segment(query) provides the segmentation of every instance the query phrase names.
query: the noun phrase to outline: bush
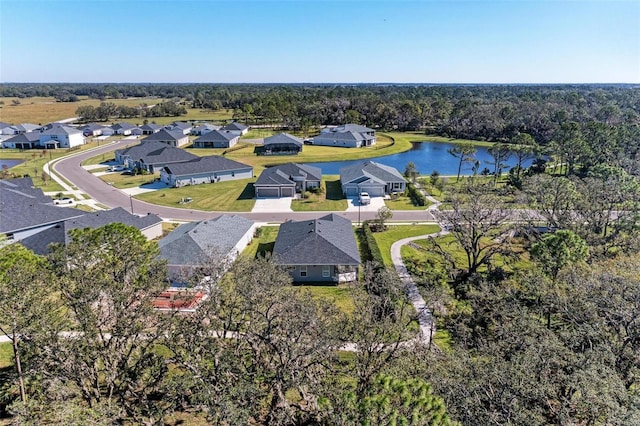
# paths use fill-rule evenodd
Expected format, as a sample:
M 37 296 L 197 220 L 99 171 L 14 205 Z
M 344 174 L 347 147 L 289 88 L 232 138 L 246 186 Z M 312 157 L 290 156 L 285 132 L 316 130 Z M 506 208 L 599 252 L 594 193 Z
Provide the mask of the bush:
M 375 263 L 380 267 L 384 267 L 384 261 L 379 247 L 375 239 L 371 230 L 370 225 L 368 221 L 363 221 L 362 226 L 363 232 L 365 237 L 365 241 L 368 248 L 369 260 Z
M 407 188 L 408 194 L 414 204 L 414 205 L 421 206 L 425 206 L 427 202 L 427 201 L 424 195 L 417 189 L 413 183 L 408 183 Z

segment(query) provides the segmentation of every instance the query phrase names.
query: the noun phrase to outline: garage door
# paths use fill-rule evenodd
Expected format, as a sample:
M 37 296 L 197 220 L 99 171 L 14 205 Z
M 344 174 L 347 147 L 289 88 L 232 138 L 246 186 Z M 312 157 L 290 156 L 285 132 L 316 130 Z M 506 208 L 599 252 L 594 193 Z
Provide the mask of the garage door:
M 347 187 L 345 192 L 347 196 L 355 196 L 359 194 L 359 191 L 357 187 L 356 187 L 351 186 Z
M 292 197 L 295 195 L 294 190 L 295 189 L 290 187 L 286 187 L 281 189 L 281 196 L 284 197 Z
M 369 193 L 370 196 L 384 196 L 384 188 L 379 186 L 362 186 L 361 188 L 361 192 L 365 192 Z
M 277 188 L 268 187 L 260 188 L 261 187 L 257 188 L 257 196 L 260 197 L 279 197 L 279 189 Z

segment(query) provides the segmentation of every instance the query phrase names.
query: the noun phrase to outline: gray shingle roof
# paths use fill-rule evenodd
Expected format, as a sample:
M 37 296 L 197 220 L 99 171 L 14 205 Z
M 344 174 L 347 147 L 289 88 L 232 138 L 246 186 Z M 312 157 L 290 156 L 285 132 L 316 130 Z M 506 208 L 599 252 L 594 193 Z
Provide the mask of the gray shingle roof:
M 196 265 L 207 260 L 212 256 L 225 256 L 231 253 L 233 248 L 255 223 L 243 217 L 235 215 L 231 216 L 223 215 L 215 219 L 184 224 L 159 241 L 160 257 L 167 260 L 169 265 Z
M 235 122 L 231 122 L 233 123 L 228 124 L 223 127 L 222 126 L 222 130 L 236 131 L 242 131 L 248 129 L 248 126 Z
M 177 122 L 172 123 L 171 127 L 175 128 L 182 129 L 180 130 L 188 129 L 192 128 L 192 125 L 189 123 L 181 121 L 177 121 Z
M 217 130 L 221 129 L 221 126 L 214 125 L 209 123 L 206 123 L 199 125 L 192 130 L 195 132 L 199 132 L 203 130 L 207 130 L 211 131 L 213 130 Z
M 286 222 L 281 225 L 275 244 L 273 252 L 275 261 L 280 264 L 287 265 L 357 265 L 361 262 L 351 222 L 350 220 L 333 213 L 311 221 Z
M 318 135 L 313 138 L 314 141 L 325 139 L 333 140 L 348 141 L 359 141 L 368 138 L 359 133 L 351 131 L 346 132 L 330 132 L 322 133 Z
M 293 176 L 305 176 L 306 181 L 320 181 L 322 173 L 320 168 L 311 166 L 305 164 L 289 163 L 270 167 L 264 169 L 254 185 L 286 185 L 295 183 L 289 178 Z
M 6 140 L 5 142 L 10 143 L 21 143 L 30 142 L 30 143 L 34 142 L 39 141 L 40 137 L 40 133 L 38 132 L 26 132 L 28 133 L 19 134 L 12 137 Z
M 120 122 L 111 126 L 113 130 L 129 130 L 138 127 L 133 124 L 126 122 Z
M 140 127 L 141 130 L 148 131 L 155 131 L 163 128 L 164 127 L 153 123 L 147 123 Z
M 364 177 L 384 182 L 391 182 L 406 181 L 400 172 L 395 168 L 372 161 L 367 161 L 350 166 L 344 167 L 340 169 L 341 182 L 351 182 L 357 179 Z
M 157 132 L 150 135 L 144 138 L 143 141 L 147 142 L 160 141 L 178 141 L 187 137 L 181 130 L 170 130 L 163 128 Z
M 196 139 L 194 142 L 227 142 L 239 137 L 229 131 L 221 130 L 213 130 L 205 134 Z
M 374 132 L 374 129 L 368 128 L 368 127 L 356 124 L 348 123 L 350 124 L 345 124 L 337 127 L 336 130 L 339 131 L 351 131 L 361 133 L 365 133 Z
M 248 165 L 220 156 L 214 156 L 197 157 L 190 161 L 173 164 L 164 167 L 164 170 L 168 173 L 177 176 L 182 176 L 200 173 L 212 173 L 224 171 L 247 169 L 252 169 L 252 166 Z
M 40 129 L 41 126 L 35 124 L 29 123 L 22 123 L 11 127 L 21 132 L 32 132 L 35 130 Z
M 264 145 L 266 146 L 274 144 L 293 144 L 297 146 L 302 147 L 303 143 L 302 139 L 294 136 L 287 133 L 280 133 L 280 134 L 268 137 L 264 139 Z
M 63 125 L 55 123 L 53 125 L 47 128 L 40 133 L 45 134 L 55 135 L 64 134 L 71 135 L 74 134 L 81 134 L 82 132 L 78 129 Z
M 22 240 L 22 244 L 36 253 L 44 255 L 48 253 L 48 248 L 51 243 L 68 243 L 70 239 L 68 232 L 73 229 L 83 229 L 88 228 L 95 229 L 113 223 L 121 223 L 142 230 L 159 223 L 163 220 L 155 215 L 150 214 L 142 217 L 130 214 L 122 208 L 116 208 L 111 210 L 85 213 L 81 216 L 69 219 L 60 224 Z
M 53 206 L 51 198 L 44 195 L 41 190 L 32 188 L 32 182 L 30 178 L 10 180 L 0 180 L 0 233 L 11 233 L 23 230 L 55 223 L 81 216 L 84 212 L 71 208 L 62 208 Z
M 135 161 L 141 161 L 148 165 L 159 164 L 164 164 L 176 162 L 184 162 L 199 158 L 199 157 L 182 149 L 171 146 L 161 142 L 153 141 L 148 141 L 145 139 L 141 144 L 122 150 L 116 151 L 118 155 L 128 156 Z

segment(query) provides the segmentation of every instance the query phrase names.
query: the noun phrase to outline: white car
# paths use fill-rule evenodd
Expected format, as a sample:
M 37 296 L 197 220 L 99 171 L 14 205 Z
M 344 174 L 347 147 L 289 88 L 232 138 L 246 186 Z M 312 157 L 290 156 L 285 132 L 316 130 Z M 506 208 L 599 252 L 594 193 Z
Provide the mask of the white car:
M 363 192 L 359 194 L 359 203 L 362 205 L 366 205 L 370 204 L 371 200 L 371 199 L 368 193 L 367 192 Z
M 121 165 L 116 165 L 118 166 L 111 166 L 106 170 L 109 172 L 113 172 L 124 171 L 125 169 L 125 167 Z
M 60 197 L 62 198 L 57 198 L 53 200 L 53 204 L 56 205 L 63 205 L 67 204 L 69 205 L 74 204 L 75 200 L 69 197 Z

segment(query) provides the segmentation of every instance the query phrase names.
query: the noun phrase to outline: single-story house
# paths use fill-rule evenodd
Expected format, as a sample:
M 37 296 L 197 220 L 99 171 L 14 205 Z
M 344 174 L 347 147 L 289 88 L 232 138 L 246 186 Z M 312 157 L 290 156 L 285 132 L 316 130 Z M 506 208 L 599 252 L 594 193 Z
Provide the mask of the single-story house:
M 40 132 L 28 132 L 26 133 L 18 134 L 14 136 L 6 136 L 9 138 L 1 142 L 3 148 L 21 149 L 25 149 L 44 148 L 40 143 Z
M 145 139 L 140 144 L 120 150 L 115 150 L 115 161 L 120 164 L 130 169 L 138 168 L 146 170 L 151 173 L 153 173 L 161 168 L 171 164 L 190 161 L 199 158 L 199 157 L 182 149 L 171 146 L 161 142 L 147 141 Z
M 241 136 L 247 133 L 249 129 L 249 127 L 242 124 L 236 122 L 232 122 L 232 123 L 226 125 L 221 128 L 221 130 L 226 131 L 228 131 L 238 136 Z
M 390 166 L 385 165 L 369 160 L 355 165 L 344 167 L 340 169 L 340 177 L 343 193 L 347 196 L 355 196 L 363 192 L 367 192 L 371 196 L 381 196 L 395 192 L 403 192 L 406 188 L 406 180 L 398 170 Z
M 311 139 L 311 144 L 316 145 L 356 148 L 374 145 L 376 142 L 375 130 L 356 124 L 346 124 L 341 126 L 333 127 L 322 129 L 321 133 Z
M 166 127 L 171 130 L 177 130 L 181 131 L 184 135 L 188 135 L 190 134 L 193 127 L 190 123 L 185 122 L 181 121 L 177 121 Z
M 163 126 L 155 124 L 156 123 L 148 123 L 143 125 L 139 128 L 142 130 L 142 134 L 145 135 L 150 135 L 159 132 L 162 128 L 163 130 Z
M 294 197 L 296 192 L 300 193 L 312 188 L 319 188 L 322 174 L 320 168 L 304 164 L 290 163 L 265 168 L 257 180 L 254 184 L 255 192 L 256 197 Z
M 344 282 L 356 280 L 359 266 L 361 261 L 351 221 L 334 213 L 316 219 L 303 221 L 289 221 L 281 224 L 275 243 L 273 251 L 273 258 L 275 262 L 286 267 L 295 282 Z
M 78 127 L 78 130 L 82 131 L 83 135 L 86 137 L 99 136 L 103 135 L 104 129 L 110 129 L 113 135 L 113 129 L 107 126 L 97 123 L 90 123 L 85 125 Z
M 239 135 L 229 131 L 219 130 L 213 130 L 205 134 L 194 140 L 193 145 L 194 148 L 230 148 L 236 144 L 240 139 Z
M 297 154 L 302 151 L 303 144 L 303 140 L 287 133 L 280 133 L 280 134 L 268 137 L 264 139 L 262 155 L 288 155 Z
M 10 127 L 14 126 L 10 123 L 2 122 L 0 122 L 0 135 L 13 135 L 14 130 Z
M 252 240 L 257 226 L 254 222 L 238 215 L 223 215 L 213 219 L 188 223 L 180 226 L 158 242 L 160 253 L 159 257 L 167 261 L 169 272 L 172 280 L 176 281 L 186 278 L 196 268 L 200 266 L 208 267 L 214 261 L 221 267 L 221 273 L 225 272 L 227 268 Z
M 34 188 L 32 178 L 20 178 L 16 179 L 0 179 L 0 234 L 4 235 L 9 242 L 19 241 L 58 225 L 70 219 L 79 217 L 87 213 L 77 209 L 56 207 L 52 203 L 52 199 L 44 194 L 41 189 Z
M 214 130 L 220 130 L 222 126 L 217 126 L 209 123 L 205 123 L 195 127 L 191 130 L 191 134 L 195 136 L 201 136 L 206 134 Z
M 138 134 L 142 134 L 142 130 L 137 127 L 136 125 L 126 122 L 121 122 L 115 124 L 111 126 L 114 131 L 116 135 L 121 135 L 126 136 L 134 134 L 134 129 L 137 129 L 141 132 Z
M 86 143 L 85 138 L 80 130 L 58 123 L 54 123 L 46 126 L 44 129 L 40 131 L 40 145 L 44 148 L 50 149 L 57 148 L 71 148 L 83 145 Z
M 34 132 L 40 129 L 42 126 L 30 123 L 22 123 L 17 125 L 13 125 L 8 128 L 3 129 L 4 134 L 9 134 L 16 135 L 30 132 Z
M 148 214 L 145 216 L 139 216 L 131 214 L 124 209 L 120 207 L 111 210 L 92 212 L 82 212 L 81 216 L 69 219 L 48 229 L 26 238 L 21 241 L 24 246 L 41 255 L 46 255 L 49 251 L 50 244 L 55 243 L 68 244 L 70 240 L 69 232 L 73 229 L 79 229 L 90 228 L 95 229 L 113 223 L 120 223 L 137 228 L 149 240 L 155 239 L 161 237 L 163 233 L 162 224 L 162 219 L 156 215 Z
M 149 135 L 141 140 L 147 142 L 159 142 L 175 147 L 179 147 L 185 145 L 189 143 L 189 139 L 188 135 L 185 135 L 182 131 L 178 129 L 174 130 L 170 130 L 163 128 L 157 132 Z
M 198 157 L 192 160 L 168 165 L 160 170 L 160 180 L 168 185 L 172 187 L 180 187 L 205 183 L 212 183 L 229 180 L 246 179 L 253 177 L 253 167 L 221 156 L 207 156 L 203 157 Z

